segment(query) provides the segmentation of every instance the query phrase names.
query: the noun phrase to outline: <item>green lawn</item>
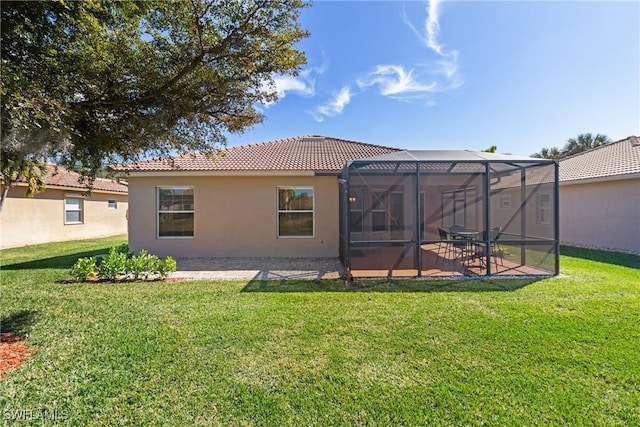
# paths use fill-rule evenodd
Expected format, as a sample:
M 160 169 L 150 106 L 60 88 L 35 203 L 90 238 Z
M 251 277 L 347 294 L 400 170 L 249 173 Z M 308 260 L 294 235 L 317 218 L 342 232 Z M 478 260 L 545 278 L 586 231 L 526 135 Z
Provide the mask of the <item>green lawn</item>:
M 367 282 L 363 289 L 346 289 L 343 282 L 196 282 L 109 284 L 58 284 L 78 256 L 103 252 L 123 238 L 45 245 L 2 251 L 1 300 L 2 329 L 22 333 L 36 350 L 34 357 L 0 382 L 0 404 L 5 424 L 42 425 L 42 415 L 73 425 L 347 425 L 640 426 L 640 257 L 563 247 L 562 277 L 543 280 L 431 281 Z

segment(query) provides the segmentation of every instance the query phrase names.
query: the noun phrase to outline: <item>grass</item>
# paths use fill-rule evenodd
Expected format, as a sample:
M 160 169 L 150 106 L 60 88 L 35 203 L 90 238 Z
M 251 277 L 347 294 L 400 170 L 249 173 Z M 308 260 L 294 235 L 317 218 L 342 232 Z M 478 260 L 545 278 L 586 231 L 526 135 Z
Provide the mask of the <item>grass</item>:
M 42 416 L 73 425 L 440 425 L 539 425 L 640 426 L 640 257 L 562 247 L 562 277 L 541 280 L 427 281 L 368 281 L 363 289 L 346 289 L 343 282 L 197 282 L 94 284 L 59 284 L 77 257 L 104 252 L 123 238 L 44 245 L 2 251 L 1 329 L 22 333 L 37 351 L 31 360 L 0 382 L 0 404 L 6 424 L 42 424 Z

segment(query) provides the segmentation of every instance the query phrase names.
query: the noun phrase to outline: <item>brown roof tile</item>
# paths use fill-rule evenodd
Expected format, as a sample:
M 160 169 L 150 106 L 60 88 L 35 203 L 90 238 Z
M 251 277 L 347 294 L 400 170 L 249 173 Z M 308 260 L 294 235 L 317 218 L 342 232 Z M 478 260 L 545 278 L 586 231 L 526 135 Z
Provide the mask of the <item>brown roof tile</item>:
M 602 178 L 635 174 L 640 174 L 640 138 L 631 136 L 625 139 L 598 147 L 560 160 L 559 166 L 560 182 Z
M 222 150 L 221 154 L 205 155 L 200 153 L 161 159 L 150 160 L 127 164 L 112 168 L 117 171 L 129 172 L 184 171 L 296 171 L 333 172 L 340 171 L 348 160 L 374 156 L 400 150 L 394 148 L 322 136 L 303 136 L 261 143 L 232 147 Z
M 87 180 L 82 178 L 80 174 L 69 170 L 59 165 L 51 164 L 47 164 L 48 168 L 45 177 L 45 183 L 47 187 L 62 187 L 66 188 L 87 190 L 89 185 Z M 128 193 L 128 187 L 114 180 L 102 178 L 96 178 L 92 187 L 92 191 L 102 191 L 124 193 Z

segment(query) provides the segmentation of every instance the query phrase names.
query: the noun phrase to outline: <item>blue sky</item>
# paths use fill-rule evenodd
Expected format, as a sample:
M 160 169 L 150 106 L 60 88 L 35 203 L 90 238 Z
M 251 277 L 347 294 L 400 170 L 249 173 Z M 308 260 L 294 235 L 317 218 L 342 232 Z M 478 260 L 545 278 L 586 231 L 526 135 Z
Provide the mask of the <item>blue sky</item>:
M 323 135 L 409 149 L 463 149 L 480 150 L 496 144 L 499 152 L 530 155 L 544 147 L 563 146 L 568 138 L 587 132 L 606 134 L 615 141 L 640 132 L 640 2 L 550 1 L 433 1 L 428 2 L 364 1 L 320 1 L 303 11 L 300 24 L 312 34 L 298 45 L 307 55 L 307 63 L 298 77 L 280 76 L 276 81 L 281 96 L 278 102 L 260 107 L 265 115 L 265 121 L 241 134 L 229 136 L 229 146 L 259 142 L 301 135 Z

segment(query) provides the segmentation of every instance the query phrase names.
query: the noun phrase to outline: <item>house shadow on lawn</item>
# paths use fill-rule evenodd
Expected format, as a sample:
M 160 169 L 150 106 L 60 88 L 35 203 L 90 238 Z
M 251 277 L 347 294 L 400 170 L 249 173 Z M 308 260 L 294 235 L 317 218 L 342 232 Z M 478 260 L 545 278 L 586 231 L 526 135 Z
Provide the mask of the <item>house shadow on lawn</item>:
M 97 250 L 74 253 L 36 260 L 32 261 L 3 265 L 0 268 L 4 270 L 47 269 L 67 269 L 71 268 L 78 258 L 89 257 L 107 253 L 109 248 L 96 249 Z
M 584 259 L 592 261 L 616 265 L 631 268 L 640 269 L 640 256 L 627 253 L 592 249 L 569 246 L 562 245 L 560 249 L 560 255 L 565 256 Z
M 20 336 L 24 336 L 29 333 L 35 322 L 37 313 L 36 311 L 28 310 L 23 310 L 4 316 L 0 317 L 0 332 L 5 333 L 11 333 Z
M 503 278 L 497 279 L 473 279 L 457 280 L 453 279 L 441 280 L 423 280 L 399 279 L 391 280 L 387 279 L 371 280 L 365 280 L 351 283 L 344 280 L 256 280 L 252 280 L 243 288 L 241 292 L 280 292 L 284 293 L 305 292 L 500 292 L 515 291 L 543 279 L 541 277 L 510 279 Z

